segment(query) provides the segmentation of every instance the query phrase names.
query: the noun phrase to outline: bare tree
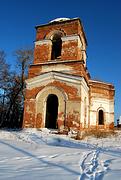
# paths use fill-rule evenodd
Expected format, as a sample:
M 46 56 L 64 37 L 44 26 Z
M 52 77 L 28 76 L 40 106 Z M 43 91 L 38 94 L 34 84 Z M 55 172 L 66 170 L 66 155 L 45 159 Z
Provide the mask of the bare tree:
M 0 127 L 18 128 L 19 127 L 22 125 L 23 111 L 24 93 L 23 94 L 24 86 L 24 80 L 26 79 L 28 70 L 28 66 L 31 62 L 33 57 L 33 50 L 31 49 L 25 49 L 21 50 L 21 49 L 15 52 L 17 64 L 18 66 L 18 70 L 15 74 L 15 72 L 11 72 L 8 64 L 6 63 L 5 58 L 6 57 L 4 51 L 0 51 L 0 65 L 1 63 L 0 70 L 0 121 Z
M 32 62 L 33 58 L 33 49 L 20 49 L 15 51 L 15 55 L 17 59 L 17 66 L 18 66 L 21 79 L 21 88 L 23 91 L 24 87 L 24 82 L 27 76 L 28 71 L 28 67 L 31 62 Z
M 16 128 L 20 127 L 21 121 L 22 121 L 23 107 L 21 91 L 21 85 L 20 78 L 14 73 L 11 74 L 11 79 L 10 83 L 11 85 L 8 90 L 7 93 L 7 100 L 6 105 L 7 105 L 5 117 L 3 126 L 6 127 L 12 128 Z
M 6 57 L 5 52 L 2 50 L 0 50 L 0 89 L 4 89 L 6 82 L 8 82 L 9 76 L 9 66 L 6 62 L 6 58 L 5 60 Z
M 8 87 L 9 87 L 9 66 L 6 62 L 6 55 L 4 51 L 2 50 L 0 50 L 0 121 L 1 119 L 0 124 L 1 125 L 4 119 L 4 115 L 6 111 L 5 104 L 7 100 L 6 96 Z

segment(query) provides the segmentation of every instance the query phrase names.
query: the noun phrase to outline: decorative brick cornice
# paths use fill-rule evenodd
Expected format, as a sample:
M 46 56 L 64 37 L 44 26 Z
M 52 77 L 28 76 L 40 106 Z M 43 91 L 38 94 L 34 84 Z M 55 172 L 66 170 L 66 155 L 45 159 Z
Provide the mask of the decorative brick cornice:
M 75 62 L 76 63 L 80 62 L 80 63 L 84 64 L 84 61 L 82 60 L 62 60 L 57 59 L 53 60 L 48 60 L 50 61 L 39 63 L 29 65 L 32 66 L 39 66 L 43 65 L 56 64 L 62 64 L 65 63 L 63 64 L 67 63 L 71 63 Z
M 48 84 L 50 82 L 52 82 L 56 80 L 57 81 L 61 81 L 67 83 L 72 83 L 78 85 L 82 85 L 85 89 L 89 90 L 89 89 L 86 82 L 84 78 L 80 76 L 76 76 L 67 74 L 54 71 L 49 72 L 45 73 L 44 73 L 40 75 L 26 80 L 26 87 L 27 89 L 31 89 L 35 87 L 37 87 Z

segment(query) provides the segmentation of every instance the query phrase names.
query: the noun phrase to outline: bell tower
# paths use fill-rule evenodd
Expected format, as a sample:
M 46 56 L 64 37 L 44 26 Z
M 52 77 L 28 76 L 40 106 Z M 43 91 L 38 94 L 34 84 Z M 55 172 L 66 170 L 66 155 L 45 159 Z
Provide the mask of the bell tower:
M 86 67 L 86 52 L 87 42 L 83 28 L 83 27 L 79 18 L 70 19 L 68 18 L 58 18 L 46 24 L 36 26 L 36 36 L 34 54 L 34 60 L 32 65 L 30 65 L 28 78 L 26 81 L 26 93 L 24 113 L 24 118 L 23 127 L 35 127 L 39 128 L 43 127 L 64 129 L 66 127 L 70 128 L 71 126 L 75 126 L 79 129 L 81 128 L 84 120 L 81 123 L 80 118 L 84 119 L 82 111 L 81 106 L 83 107 L 83 99 L 82 93 L 84 93 L 87 98 L 87 105 L 88 103 L 88 92 L 89 88 L 88 86 L 90 77 Z M 85 123 L 86 123 L 88 115 L 85 118 Z
M 49 71 L 54 71 L 65 72 L 65 73 L 78 75 L 85 76 L 86 74 L 85 67 L 86 69 L 86 50 L 87 42 L 83 28 L 80 19 L 78 18 L 71 19 L 67 18 L 59 18 L 49 22 L 48 24 L 36 26 L 36 37 L 34 55 L 34 60 L 33 65 L 30 66 L 29 73 L 29 78 L 36 76 Z M 87 76 L 86 79 L 88 79 Z

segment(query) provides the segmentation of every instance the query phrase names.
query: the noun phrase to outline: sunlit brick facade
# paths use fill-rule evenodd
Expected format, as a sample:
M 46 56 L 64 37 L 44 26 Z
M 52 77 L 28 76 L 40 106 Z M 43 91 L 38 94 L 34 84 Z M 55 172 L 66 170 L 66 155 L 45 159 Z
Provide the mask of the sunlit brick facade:
M 36 26 L 36 37 L 34 53 L 34 60 L 32 65 L 30 66 L 29 71 L 28 79 L 26 81 L 26 92 L 24 108 L 24 116 L 23 127 L 28 128 L 45 128 L 71 129 L 75 129 L 79 130 L 87 128 L 95 128 L 108 129 L 113 128 L 114 120 L 114 85 L 98 81 L 92 80 L 86 66 L 86 52 L 87 42 L 83 27 L 81 22 L 79 18 L 70 19 L 64 18 L 62 19 L 57 19 L 48 23 L 44 25 Z

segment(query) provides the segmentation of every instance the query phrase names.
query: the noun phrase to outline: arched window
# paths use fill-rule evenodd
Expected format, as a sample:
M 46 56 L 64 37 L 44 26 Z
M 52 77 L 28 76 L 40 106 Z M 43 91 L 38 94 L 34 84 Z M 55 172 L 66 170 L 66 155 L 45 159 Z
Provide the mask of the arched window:
M 61 35 L 57 33 L 53 35 L 52 40 L 52 49 L 51 58 L 52 60 L 57 59 L 58 59 L 62 56 L 61 55 L 62 44 Z
M 99 110 L 98 113 L 98 121 L 99 125 L 104 125 L 104 114 L 103 110 Z

